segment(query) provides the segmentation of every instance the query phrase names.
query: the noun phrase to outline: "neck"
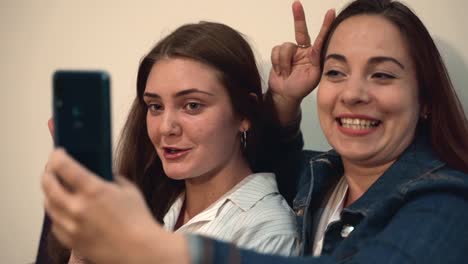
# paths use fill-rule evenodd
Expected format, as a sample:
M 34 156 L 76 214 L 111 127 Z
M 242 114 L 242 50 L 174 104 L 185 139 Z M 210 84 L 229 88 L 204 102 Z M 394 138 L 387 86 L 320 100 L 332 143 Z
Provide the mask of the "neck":
M 203 211 L 229 191 L 241 181 L 252 173 L 252 171 L 241 154 L 238 159 L 230 159 L 230 161 L 221 168 L 211 171 L 204 175 L 185 180 L 185 206 L 184 219 L 183 223 L 185 223 L 193 217 Z
M 344 175 L 346 179 L 348 186 L 348 192 L 345 206 L 348 206 L 360 198 L 378 179 L 393 163 L 394 161 L 382 165 L 376 166 L 368 166 L 370 167 L 360 165 L 344 160 L 343 159 L 344 171 Z

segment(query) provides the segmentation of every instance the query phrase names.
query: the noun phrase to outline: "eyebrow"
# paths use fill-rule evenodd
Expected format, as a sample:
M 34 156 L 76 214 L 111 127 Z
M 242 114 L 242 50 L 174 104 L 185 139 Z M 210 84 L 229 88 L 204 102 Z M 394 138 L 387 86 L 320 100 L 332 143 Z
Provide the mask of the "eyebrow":
M 398 65 L 401 69 L 405 69 L 404 65 L 401 63 L 396 59 L 391 57 L 380 56 L 378 57 L 374 57 L 370 59 L 369 58 L 369 63 L 373 64 L 377 64 L 385 62 L 392 62 Z
M 190 94 L 197 93 L 205 94 L 210 96 L 214 96 L 214 94 L 194 88 L 190 88 L 192 89 L 188 89 L 177 92 L 174 96 L 175 97 L 179 97 Z M 161 96 L 155 93 L 146 92 L 142 95 L 145 97 L 156 98 L 161 98 Z
M 335 54 L 330 54 L 325 57 L 325 61 L 329 60 L 330 59 L 334 59 L 342 62 L 346 62 L 347 61 L 345 57 L 343 55 Z
M 385 62 L 392 62 L 398 65 L 400 68 L 405 69 L 404 65 L 396 59 L 392 57 L 380 56 L 376 57 L 373 57 L 368 60 L 368 63 L 371 64 L 377 64 Z M 329 59 L 334 59 L 343 62 L 347 62 L 347 60 L 343 55 L 337 54 L 330 54 L 326 56 L 325 61 L 326 61 Z

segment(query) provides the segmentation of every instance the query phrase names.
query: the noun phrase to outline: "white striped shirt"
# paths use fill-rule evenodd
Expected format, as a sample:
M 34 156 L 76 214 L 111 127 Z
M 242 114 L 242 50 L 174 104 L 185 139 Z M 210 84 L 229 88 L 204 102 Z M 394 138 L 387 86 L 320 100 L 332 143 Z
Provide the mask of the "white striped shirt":
M 296 223 L 294 214 L 283 197 L 279 194 L 274 173 L 256 173 L 245 178 L 228 192 L 206 209 L 192 218 L 175 232 L 199 234 L 219 240 L 233 243 L 242 248 L 254 250 L 261 253 L 287 255 L 297 255 L 298 238 L 296 230 Z M 183 193 L 176 200 L 164 217 L 164 226 L 166 230 L 173 231 L 179 215 L 185 197 Z

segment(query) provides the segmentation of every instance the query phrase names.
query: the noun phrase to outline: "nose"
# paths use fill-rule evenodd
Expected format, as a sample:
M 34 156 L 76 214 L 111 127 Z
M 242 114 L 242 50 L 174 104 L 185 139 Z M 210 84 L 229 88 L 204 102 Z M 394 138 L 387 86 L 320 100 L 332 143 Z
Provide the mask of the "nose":
M 350 79 L 347 84 L 343 89 L 341 95 L 341 101 L 346 105 L 353 106 L 351 105 L 365 104 L 369 103 L 371 98 L 369 94 L 369 89 L 368 85 L 364 79 L 358 78 Z
M 166 136 L 175 136 L 180 134 L 181 132 L 181 127 L 178 120 L 177 113 L 174 113 L 170 111 L 164 111 L 164 113 L 162 113 L 160 127 L 159 127 L 161 135 Z

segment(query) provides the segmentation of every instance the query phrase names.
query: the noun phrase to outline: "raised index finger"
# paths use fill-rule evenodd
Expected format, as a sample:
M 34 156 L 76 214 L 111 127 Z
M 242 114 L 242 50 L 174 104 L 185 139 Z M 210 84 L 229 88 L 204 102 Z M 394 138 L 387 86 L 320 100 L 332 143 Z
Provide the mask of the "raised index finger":
M 309 46 L 311 43 L 310 38 L 308 32 L 305 16 L 304 10 L 302 5 L 300 1 L 295 1 L 292 6 L 293 15 L 294 19 L 295 37 L 296 41 L 298 45 L 304 45 Z

